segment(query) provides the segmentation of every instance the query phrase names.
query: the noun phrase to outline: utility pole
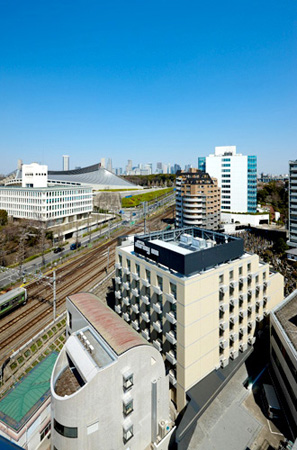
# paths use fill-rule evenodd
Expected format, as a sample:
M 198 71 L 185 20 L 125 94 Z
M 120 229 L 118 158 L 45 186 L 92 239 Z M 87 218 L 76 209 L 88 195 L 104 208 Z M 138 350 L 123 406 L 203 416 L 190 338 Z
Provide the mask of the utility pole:
M 55 322 L 56 316 L 56 270 L 53 270 L 53 318 Z
M 109 267 L 109 260 L 110 250 L 110 246 L 108 249 L 107 264 L 107 268 L 106 272 L 108 273 Z
M 89 239 L 88 237 L 89 244 L 90 246 L 91 241 L 91 237 L 90 222 L 90 213 L 88 213 L 88 231 Z
M 143 209 L 144 225 L 144 234 L 146 234 L 146 202 L 143 202 Z

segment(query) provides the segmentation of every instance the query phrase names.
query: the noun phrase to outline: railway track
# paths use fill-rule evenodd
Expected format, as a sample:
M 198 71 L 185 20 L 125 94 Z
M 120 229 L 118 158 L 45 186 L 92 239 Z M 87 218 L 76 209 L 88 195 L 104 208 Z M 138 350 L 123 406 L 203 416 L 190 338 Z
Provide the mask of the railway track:
M 122 230 L 116 232 L 112 239 L 107 242 L 102 243 L 86 253 L 81 254 L 75 259 L 56 269 L 56 278 L 57 282 L 56 297 L 56 306 L 57 312 L 61 312 L 65 307 L 65 299 L 67 295 L 89 289 L 106 276 L 106 254 L 109 248 L 109 256 L 110 268 L 114 264 L 115 256 L 115 251 L 118 241 L 118 237 L 127 234 L 136 234 L 142 231 L 142 227 L 136 226 L 129 229 L 126 233 Z M 35 281 L 27 286 L 29 302 L 25 306 L 18 309 L 18 314 L 4 323 L 0 322 L 0 364 L 9 356 L 12 348 L 17 348 L 28 340 L 44 327 L 52 313 L 52 307 L 51 303 L 52 295 L 52 290 L 47 286 L 41 285 L 39 281 Z M 158 228 L 160 221 L 167 218 L 172 217 L 172 208 L 168 210 L 147 220 L 151 230 Z M 35 300 L 35 304 L 29 304 Z

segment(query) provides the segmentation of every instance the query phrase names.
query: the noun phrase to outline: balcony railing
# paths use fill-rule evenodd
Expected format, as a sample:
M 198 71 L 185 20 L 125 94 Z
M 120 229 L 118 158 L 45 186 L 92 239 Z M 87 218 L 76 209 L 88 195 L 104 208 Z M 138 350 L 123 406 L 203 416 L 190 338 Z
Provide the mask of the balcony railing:
M 123 284 L 123 288 L 126 290 L 130 290 L 130 286 L 129 282 L 124 282 Z
M 129 322 L 130 321 L 130 317 L 129 313 L 125 312 L 124 314 L 123 312 L 123 317 L 125 321 Z
M 115 291 L 115 297 L 118 299 L 122 298 L 121 297 L 121 291 Z
M 170 383 L 174 386 L 176 386 L 177 381 L 175 375 L 174 371 L 172 370 L 170 370 L 169 373 L 169 379 Z
M 158 295 L 161 295 L 162 293 L 162 291 L 160 287 L 159 286 L 155 286 L 153 285 L 152 287 L 154 292 Z
M 155 321 L 157 322 L 153 322 L 153 328 L 159 333 L 163 332 L 162 331 L 162 325 L 160 321 Z
M 142 281 L 143 286 L 148 287 L 150 287 L 150 283 L 147 279 L 141 278 L 141 283 Z
M 161 352 L 162 350 L 162 342 L 158 339 L 157 339 L 153 341 L 153 345 L 157 350 Z
M 133 288 L 132 291 L 132 295 L 136 297 L 139 297 L 139 292 L 137 288 Z
M 147 340 L 149 341 L 150 339 L 150 334 L 148 329 L 145 329 L 141 331 L 142 336 Z
M 121 306 L 120 305 L 116 305 L 115 307 L 115 311 L 119 314 L 121 314 Z
M 127 267 L 125 267 L 122 269 L 124 274 L 129 275 L 130 273 L 130 269 Z
M 123 297 L 123 303 L 127 306 L 131 305 L 130 304 L 130 300 L 129 297 Z
M 133 312 L 137 314 L 139 314 L 139 305 L 137 304 L 133 304 L 132 307 Z
M 116 276 L 118 277 L 115 277 L 115 281 L 117 284 L 121 284 L 121 282 L 122 282 L 120 277 Z
M 139 330 L 139 324 L 138 320 L 135 320 L 131 322 L 133 328 L 137 331 Z
M 168 312 L 170 313 L 166 313 L 166 318 L 170 323 L 175 324 L 176 324 L 177 320 L 176 319 L 175 313 L 173 312 Z
M 173 345 L 175 345 L 177 341 L 176 338 L 176 334 L 172 331 L 166 333 L 166 338 L 168 341 L 169 342 Z
M 166 353 L 166 358 L 172 365 L 176 365 L 177 359 L 176 361 L 176 356 L 175 352 L 171 351 L 170 351 Z
M 116 264 L 115 262 L 115 268 L 117 269 L 121 269 L 122 267 L 121 263 L 117 262 Z
M 165 296 L 168 301 L 172 304 L 175 304 L 176 302 L 176 300 L 174 296 L 172 295 L 174 294 L 171 294 L 165 293 Z
M 131 273 L 133 279 L 136 281 L 140 280 L 140 278 L 138 274 L 134 272 Z
M 159 314 L 163 313 L 162 312 L 162 308 L 160 303 L 156 303 L 152 305 L 154 306 L 153 307 L 154 311 L 155 311 Z
M 144 312 L 142 312 L 141 315 L 142 319 L 146 322 L 149 323 L 150 321 L 150 317 L 148 312 L 146 311 Z
M 151 304 L 150 303 L 150 301 L 149 297 L 144 295 L 144 297 L 142 294 L 141 298 L 144 304 L 145 303 L 147 305 Z

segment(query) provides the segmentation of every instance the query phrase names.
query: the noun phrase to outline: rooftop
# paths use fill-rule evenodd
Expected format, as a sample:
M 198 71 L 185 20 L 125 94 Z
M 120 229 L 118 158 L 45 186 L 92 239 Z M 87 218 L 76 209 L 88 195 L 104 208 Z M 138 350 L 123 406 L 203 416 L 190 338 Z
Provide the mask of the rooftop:
M 50 396 L 50 380 L 53 367 L 57 357 L 57 353 L 53 352 L 41 362 L 27 375 L 11 389 L 7 393 L 0 401 L 0 420 L 8 426 L 16 431 L 20 430 L 48 397 Z
M 296 290 L 292 293 L 273 311 L 292 344 L 297 351 L 297 290 Z
M 77 308 L 86 319 L 97 331 L 118 356 L 126 351 L 138 345 L 149 345 L 145 339 L 143 338 L 135 331 L 112 310 L 107 306 L 96 296 L 90 293 L 79 293 L 68 296 L 68 298 Z
M 136 235 L 134 239 L 134 253 L 141 255 L 183 275 L 189 276 L 199 272 L 207 270 L 216 266 L 236 259 L 240 257 L 244 254 L 243 239 L 221 233 L 195 227 L 186 227 L 172 230 L 155 232 L 144 235 Z

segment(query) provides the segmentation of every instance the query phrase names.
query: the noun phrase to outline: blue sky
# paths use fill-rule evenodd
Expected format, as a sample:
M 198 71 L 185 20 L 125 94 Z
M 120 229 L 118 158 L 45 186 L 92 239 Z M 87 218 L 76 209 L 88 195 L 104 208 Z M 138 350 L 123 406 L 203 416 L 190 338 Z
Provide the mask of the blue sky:
M 284 174 L 288 169 L 288 159 L 297 159 L 297 4 L 295 0 L 203 1 L 103 1 L 58 0 L 46 1 L 0 0 L 0 143 L 1 159 L 0 172 L 7 173 L 15 169 L 18 157 L 27 163 L 35 161 L 48 164 L 50 169 L 62 169 L 62 154 L 69 154 L 71 167 L 88 165 L 100 161 L 101 157 L 111 157 L 114 167 L 125 166 L 127 159 L 132 159 L 135 165 L 140 162 L 190 163 L 197 167 L 197 157 L 212 153 L 216 145 L 236 145 L 238 152 L 258 155 L 258 170 Z

